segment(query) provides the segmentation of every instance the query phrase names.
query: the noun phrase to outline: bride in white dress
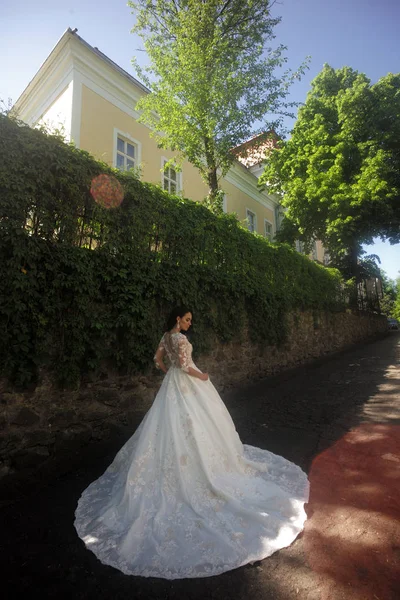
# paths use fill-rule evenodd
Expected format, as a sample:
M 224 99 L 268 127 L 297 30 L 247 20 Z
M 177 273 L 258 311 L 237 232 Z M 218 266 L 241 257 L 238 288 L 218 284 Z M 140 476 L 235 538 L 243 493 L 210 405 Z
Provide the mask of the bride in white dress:
M 161 339 L 155 357 L 156 364 L 166 375 L 152 406 L 136 431 L 119 452 L 105 473 L 84 491 L 78 502 L 75 524 L 78 535 L 103 563 L 115 567 L 125 574 L 170 579 L 205 577 L 215 575 L 267 557 L 279 549 L 288 546 L 302 530 L 306 517 L 304 505 L 308 498 L 308 479 L 298 466 L 268 451 L 242 444 L 226 407 L 206 374 L 201 372 L 192 361 L 192 347 L 183 332 L 191 327 L 192 313 L 184 308 L 178 308 L 171 315 L 168 330 Z M 169 360 L 169 369 L 163 364 L 166 356 Z

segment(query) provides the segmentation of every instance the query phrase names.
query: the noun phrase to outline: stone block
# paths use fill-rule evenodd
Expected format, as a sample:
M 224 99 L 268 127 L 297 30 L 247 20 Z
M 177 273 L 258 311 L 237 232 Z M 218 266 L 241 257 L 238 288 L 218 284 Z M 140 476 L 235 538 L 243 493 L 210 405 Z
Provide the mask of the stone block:
M 121 398 L 118 390 L 106 388 L 96 389 L 95 398 L 97 401 L 110 406 L 117 406 L 119 403 Z
M 92 390 L 90 388 L 89 390 L 85 390 L 81 391 L 77 397 L 77 402 L 80 403 L 88 402 L 92 402 L 93 400 L 94 395 Z
M 52 415 L 48 420 L 48 424 L 54 429 L 64 429 L 76 422 L 77 416 L 75 411 L 71 410 L 66 410 L 64 411 L 60 411 Z
M 20 426 L 31 426 L 37 424 L 40 420 L 40 416 L 34 411 L 27 407 L 18 408 L 15 412 L 13 410 L 9 416 L 9 423 Z
M 82 423 L 89 421 L 89 422 L 106 420 L 107 418 L 115 412 L 112 407 L 104 405 L 98 402 L 93 402 L 78 408 L 77 420 Z
M 42 446 L 48 446 L 54 443 L 56 435 L 51 429 L 37 429 L 30 431 L 25 431 L 22 439 L 22 443 L 25 447 Z
M 22 394 L 11 392 L 4 392 L 1 396 L 1 400 L 2 404 L 5 404 L 9 406 L 21 404 L 24 402 L 25 398 L 26 397 Z
M 20 447 L 22 442 L 22 434 L 18 432 L 6 431 L 0 436 L 0 455 L 6 455 Z
M 76 450 L 85 445 L 89 442 L 92 436 L 91 428 L 86 425 L 74 425 L 69 427 L 63 431 L 58 433 L 55 440 L 55 452 L 58 453 L 67 452 L 72 450 Z

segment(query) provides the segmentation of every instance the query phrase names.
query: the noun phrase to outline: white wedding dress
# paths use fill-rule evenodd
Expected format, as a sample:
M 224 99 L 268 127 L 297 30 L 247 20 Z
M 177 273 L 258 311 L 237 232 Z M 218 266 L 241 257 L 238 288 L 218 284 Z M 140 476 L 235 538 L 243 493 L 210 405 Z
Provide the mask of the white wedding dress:
M 152 406 L 136 431 L 118 453 L 109 468 L 83 492 L 77 507 L 75 525 L 78 535 L 103 563 L 114 567 L 126 574 L 171 579 L 205 577 L 215 575 L 267 557 L 279 549 L 288 546 L 302 529 L 306 517 L 304 505 L 308 498 L 308 479 L 298 466 L 268 451 L 242 444 L 227 409 L 210 381 L 203 381 L 188 374 L 188 367 L 196 368 L 191 358 L 192 346 L 182 333 L 165 333 L 158 347 L 168 356 L 171 365 Z

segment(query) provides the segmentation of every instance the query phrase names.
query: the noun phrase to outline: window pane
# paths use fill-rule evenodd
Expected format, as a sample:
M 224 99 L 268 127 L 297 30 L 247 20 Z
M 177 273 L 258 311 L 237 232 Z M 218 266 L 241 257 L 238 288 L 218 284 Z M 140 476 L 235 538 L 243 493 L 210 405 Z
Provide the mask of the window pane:
M 172 193 L 176 193 L 176 184 L 171 182 L 170 185 L 170 192 Z
M 117 140 L 117 151 L 124 153 L 125 151 L 125 145 L 124 140 L 118 137 Z
M 124 170 L 125 167 L 124 162 L 124 156 L 120 154 L 117 153 L 117 168 Z
M 168 179 L 164 178 L 164 190 L 168 190 L 167 191 L 169 190 L 169 183 Z
M 250 211 L 247 212 L 248 227 L 249 231 L 254 232 L 255 228 L 255 214 Z
M 171 180 L 176 181 L 176 171 L 174 169 L 170 168 L 169 172 L 169 176 Z
M 135 156 L 135 149 L 133 145 L 127 142 L 127 149 L 126 154 L 130 157 L 134 158 Z
M 132 169 L 134 166 L 134 162 L 131 160 L 127 159 L 127 170 L 130 169 Z

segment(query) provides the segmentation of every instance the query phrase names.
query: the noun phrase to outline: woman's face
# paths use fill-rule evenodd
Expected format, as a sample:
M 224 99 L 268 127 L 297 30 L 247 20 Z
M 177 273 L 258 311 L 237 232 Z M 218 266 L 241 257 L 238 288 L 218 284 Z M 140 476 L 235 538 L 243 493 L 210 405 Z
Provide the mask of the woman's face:
M 187 331 L 190 327 L 192 323 L 192 314 L 189 312 L 181 317 L 177 317 L 177 321 L 180 325 L 181 330 Z

